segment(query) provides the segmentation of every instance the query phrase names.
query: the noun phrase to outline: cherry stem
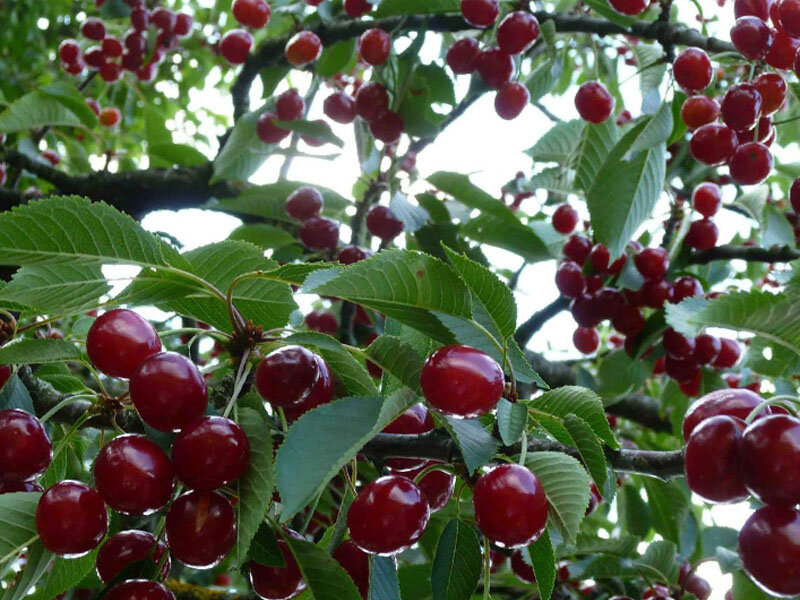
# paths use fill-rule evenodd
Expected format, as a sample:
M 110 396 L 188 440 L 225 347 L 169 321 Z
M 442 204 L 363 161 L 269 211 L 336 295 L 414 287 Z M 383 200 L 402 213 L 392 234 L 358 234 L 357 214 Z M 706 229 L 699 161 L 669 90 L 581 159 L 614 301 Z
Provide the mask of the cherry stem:
M 483 588 L 483 600 L 490 600 L 491 570 L 491 559 L 489 539 L 484 535 L 483 542 L 483 548 L 484 552 L 483 561 Z
M 800 115 L 799 115 L 778 121 L 774 121 L 773 124 L 775 126 L 792 122 L 799 120 L 800 120 Z
M 80 394 L 68 397 L 59 402 L 48 411 L 39 419 L 42 424 L 46 423 L 49 419 L 57 413 L 63 408 L 75 402 L 82 400 L 92 400 L 96 399 L 97 395 L 93 393 L 91 394 Z
M 415 483 L 419 484 L 423 478 L 433 471 L 440 471 L 448 473 L 453 475 L 454 471 L 453 468 L 443 464 L 434 464 L 426 467 L 418 474 L 414 478 Z
M 523 430 L 522 434 L 521 443 L 521 447 L 519 459 L 519 464 L 523 466 L 525 465 L 527 452 L 528 439 L 527 438 L 527 432 Z
M 222 416 L 227 418 L 232 410 L 243 387 L 251 368 L 251 366 L 248 360 L 250 353 L 250 349 L 246 348 L 242 356 L 234 383 L 234 388 L 229 402 Z
M 757 418 L 764 409 L 773 406 L 779 406 L 787 410 L 797 417 L 797 408 L 791 405 L 794 404 L 800 404 L 800 400 L 790 395 L 778 395 L 762 402 L 749 413 L 744 422 L 749 425 Z

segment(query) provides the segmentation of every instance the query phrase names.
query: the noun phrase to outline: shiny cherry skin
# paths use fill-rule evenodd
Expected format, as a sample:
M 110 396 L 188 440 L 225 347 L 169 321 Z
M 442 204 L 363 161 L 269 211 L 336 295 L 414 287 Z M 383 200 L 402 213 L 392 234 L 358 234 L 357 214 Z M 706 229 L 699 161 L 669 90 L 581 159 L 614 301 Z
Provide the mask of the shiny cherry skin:
M 348 16 L 354 18 L 358 18 L 368 13 L 372 10 L 373 6 L 371 3 L 366 0 L 344 0 L 344 9 Z
M 471 25 L 480 28 L 485 28 L 490 26 L 495 23 L 499 15 L 499 0 L 461 0 L 461 11 L 465 21 Z
M 646 0 L 609 0 L 609 3 L 616 12 L 627 15 L 634 16 L 643 13 L 649 4 Z
M 369 210 L 366 219 L 367 230 L 373 235 L 386 242 L 393 240 L 403 231 L 404 227 L 403 223 L 394 214 L 389 207 L 381 205 L 376 205 Z
M 322 44 L 320 38 L 314 33 L 310 31 L 301 31 L 294 35 L 287 43 L 285 50 L 285 56 L 290 65 L 297 68 L 303 67 L 316 61 L 322 53 Z
M 785 80 L 780 74 L 774 73 L 763 73 L 756 78 L 753 84 L 762 97 L 762 104 L 761 111 L 764 116 L 773 114 L 783 107 L 785 100 L 788 87 Z
M 564 256 L 580 265 L 583 265 L 591 252 L 593 246 L 590 240 L 585 235 L 574 234 L 567 239 L 562 249 Z
M 365 31 L 360 37 L 358 43 L 359 54 L 364 61 L 370 65 L 376 66 L 384 64 L 390 56 L 392 45 L 391 39 L 388 33 L 382 29 L 378 28 L 372 28 Z
M 0 494 L 20 492 L 43 492 L 43 487 L 36 482 L 32 481 L 16 482 L 0 481 Z
M 151 324 L 135 312 L 125 309 L 116 309 L 104 313 L 94 321 L 87 335 L 87 353 L 94 366 L 105 374 L 113 377 L 130 378 L 145 359 L 161 351 L 161 341 L 156 331 Z
M 746 131 L 755 127 L 761 115 L 762 98 L 755 86 L 749 83 L 737 83 L 728 90 L 723 99 L 721 106 L 722 119 L 733 131 Z
M 337 123 L 346 124 L 352 123 L 357 115 L 354 98 L 345 92 L 337 91 L 326 98 L 323 104 L 323 110 L 326 116 Z
M 383 429 L 383 433 L 406 435 L 418 435 L 432 431 L 434 428 L 434 422 L 426 407 L 419 402 L 408 409 Z M 426 463 L 425 459 L 401 458 L 390 458 L 387 462 L 388 466 L 395 472 L 414 471 Z
M 367 600 L 368 596 L 370 575 L 369 558 L 369 554 L 365 553 L 353 541 L 349 540 L 342 543 L 335 551 L 332 556 L 350 576 L 358 589 L 361 596 L 364 600 Z
M 0 482 L 23 482 L 34 478 L 44 473 L 50 465 L 52 458 L 52 447 L 51 442 L 42 424 L 35 416 L 19 409 L 0 410 Z
M 747 520 L 739 533 L 738 540 L 739 553 L 746 570 L 757 584 L 769 594 L 790 597 L 800 594 L 800 513 L 790 508 L 774 506 L 766 506 L 755 511 Z
M 529 49 L 539 36 L 539 24 L 535 16 L 528 12 L 524 11 L 513 11 L 504 18 L 498 28 L 497 33 L 497 42 L 500 49 L 509 54 L 514 55 L 519 54 Z
M 128 565 L 145 559 L 149 557 L 156 565 L 160 564 L 166 551 L 166 557 L 160 572 L 160 576 L 163 580 L 168 577 L 171 567 L 167 545 L 161 540 L 156 545 L 156 539 L 151 533 L 137 530 L 126 530 L 111 536 L 101 547 L 97 555 L 96 564 L 97 573 L 103 583 L 107 584 Z
M 316 251 L 334 250 L 338 246 L 339 240 L 339 223 L 325 217 L 312 217 L 305 221 L 300 230 L 299 235 L 302 242 L 308 249 Z
M 602 315 L 600 314 L 599 307 L 594 294 L 590 293 L 583 293 L 576 297 L 570 305 L 570 310 L 574 320 L 580 327 L 587 328 L 593 328 L 598 326 L 602 320 Z
M 701 370 L 698 364 L 692 359 L 687 360 L 677 359 L 670 356 L 666 356 L 664 365 L 667 374 L 672 378 L 679 383 L 687 383 L 697 378 Z
M 736 418 L 744 421 L 748 416 L 763 400 L 758 394 L 746 389 L 720 389 L 707 394 L 692 404 L 684 417 L 682 428 L 684 440 L 688 440 L 693 432 L 702 422 L 715 416 L 724 415 Z M 765 409 L 763 415 L 769 414 L 769 409 Z
M 107 516 L 105 504 L 98 493 L 81 482 L 66 480 L 55 484 L 43 493 L 38 504 L 35 518 L 37 531 L 44 546 L 54 554 L 67 558 L 77 558 L 89 552 L 99 545 L 107 530 Z
M 575 298 L 583 293 L 585 284 L 582 275 L 582 268 L 572 261 L 564 261 L 557 269 L 555 280 L 558 289 L 562 296 L 569 298 Z
M 673 287 L 671 283 L 663 279 L 647 279 L 643 284 L 640 291 L 645 305 L 652 308 L 658 309 L 663 307 L 665 303 L 672 298 L 673 291 Z
M 736 340 L 725 338 L 721 338 L 721 348 L 717 357 L 712 364 L 715 368 L 723 369 L 727 368 L 731 368 L 737 364 L 741 355 L 741 348 Z
M 710 59 L 704 50 L 694 47 L 690 47 L 681 52 L 676 58 L 673 64 L 673 75 L 677 83 L 689 94 L 695 94 L 701 92 L 712 82 L 713 71 Z
M 718 228 L 712 220 L 708 219 L 700 219 L 693 222 L 690 226 L 685 238 L 685 243 L 690 247 L 699 250 L 708 250 L 712 248 L 716 245 L 719 234 Z
M 338 331 L 339 326 L 338 319 L 332 313 L 321 311 L 311 311 L 305 318 L 305 326 L 309 329 L 320 333 L 324 333 L 331 336 L 335 336 Z
M 424 396 L 432 406 L 444 414 L 458 418 L 475 418 L 487 413 L 495 407 L 502 394 L 504 386 L 503 371 L 495 360 L 481 351 L 467 346 L 452 345 L 439 348 L 427 358 L 422 368 L 420 382 Z
M 731 40 L 738 51 L 746 58 L 750 60 L 761 60 L 766 57 L 772 42 L 773 32 L 763 20 L 750 16 L 738 18 L 730 32 Z
M 687 338 L 672 328 L 668 328 L 662 335 L 662 343 L 667 354 L 675 358 L 684 360 L 689 359 L 693 356 L 695 349 L 695 342 L 693 338 Z
M 389 108 L 389 96 L 386 87 L 379 83 L 371 82 L 360 86 L 355 97 L 355 108 L 358 115 L 367 122 L 373 121 Z
M 348 265 L 365 260 L 373 256 L 373 252 L 369 249 L 354 245 L 349 245 L 342 249 L 338 254 L 337 259 L 341 264 Z
M 319 366 L 314 353 L 300 346 L 287 346 L 273 351 L 262 359 L 257 367 L 255 379 L 256 387 L 260 395 L 274 406 L 285 407 L 298 404 L 307 398 L 320 376 Z
M 250 446 L 247 436 L 238 424 L 231 420 L 220 416 L 205 416 L 183 428 L 174 441 L 172 451 L 172 459 L 177 476 L 188 488 L 199 491 L 213 491 L 239 478 L 246 470 L 249 464 Z
M 94 466 L 94 477 L 97 490 L 107 504 L 116 511 L 131 515 L 145 515 L 150 514 L 164 507 L 169 501 L 174 488 L 174 471 L 169 459 L 157 444 L 141 435 L 127 434 L 116 438 L 104 446 L 99 453 Z
M 220 54 L 230 63 L 234 65 L 242 64 L 246 61 L 251 49 L 253 45 L 253 37 L 248 31 L 241 29 L 235 29 L 227 32 L 220 41 L 219 46 Z
M 300 221 L 305 221 L 313 217 L 319 216 L 324 204 L 324 199 L 320 192 L 312 187 L 304 186 L 297 189 L 288 196 L 286 202 L 286 211 L 291 217 Z
M 690 151 L 695 159 L 709 166 L 719 165 L 729 160 L 734 154 L 738 145 L 738 139 L 736 133 L 729 126 L 712 123 L 698 128 L 694 133 L 690 141 Z
M 690 130 L 694 130 L 706 125 L 714 122 L 720 114 L 721 108 L 719 104 L 715 99 L 699 95 L 687 98 L 682 107 L 681 114 L 684 122 Z
M 420 488 L 429 504 L 431 513 L 437 512 L 446 506 L 453 494 L 455 487 L 455 477 L 449 473 L 441 470 L 433 470 L 425 474 L 417 484 Z M 408 474 L 414 476 L 426 468 L 437 463 L 430 461 L 421 466 L 416 473 Z
M 277 113 L 268 112 L 261 115 L 257 122 L 257 137 L 263 142 L 269 144 L 277 144 L 290 135 L 291 131 L 280 127 L 273 122 L 278 119 Z
M 685 473 L 689 488 L 705 500 L 714 503 L 729 503 L 743 501 L 748 495 L 739 467 L 739 454 L 745 423 L 739 419 L 724 415 L 719 415 L 703 421 L 693 432 L 686 446 L 685 455 Z
M 739 18 L 745 16 L 755 16 L 766 22 L 769 18 L 769 11 L 771 3 L 771 0 L 735 0 L 734 5 L 734 17 Z
M 692 194 L 692 203 L 695 210 L 706 217 L 712 217 L 717 213 L 722 203 L 722 192 L 720 188 L 717 184 L 709 182 L 704 182 L 695 187 Z
M 748 426 L 742 438 L 740 460 L 744 480 L 748 490 L 761 501 L 769 505 L 792 506 L 800 503 L 800 475 L 797 471 L 796 466 L 800 457 L 800 420 L 787 415 L 778 414 L 759 419 Z
M 94 17 L 90 17 L 84 21 L 81 27 L 81 34 L 88 39 L 95 41 L 100 41 L 105 37 L 106 33 L 105 25 L 102 20 Z
M 771 152 L 767 146 L 758 142 L 749 142 L 738 146 L 730 162 L 730 173 L 733 180 L 742 185 L 754 185 L 762 182 L 768 177 L 772 170 L 774 162 Z
M 514 62 L 512 56 L 497 48 L 488 48 L 479 53 L 475 61 L 476 69 L 488 87 L 497 90 L 501 88 L 511 81 L 512 76 L 514 72 Z
M 578 90 L 575 97 L 575 105 L 581 118 L 586 121 L 591 123 L 598 124 L 606 121 L 613 113 L 615 103 L 613 98 L 606 88 L 602 83 L 595 81 L 590 81 L 581 85 Z
M 259 29 L 265 27 L 269 22 L 271 15 L 271 10 L 266 0 L 234 0 L 231 9 L 236 20 L 243 25 L 255 29 Z
M 182 495 L 173 502 L 166 515 L 166 531 L 168 543 L 173 557 L 190 567 L 197 569 L 206 569 L 217 565 L 228 555 L 236 540 L 236 522 L 233 508 L 225 497 L 215 492 L 207 493 L 193 491 Z
M 317 355 L 315 355 L 320 375 L 317 381 L 306 398 L 298 404 L 284 408 L 285 415 L 288 421 L 292 421 L 296 420 L 301 416 L 310 410 L 319 406 L 330 402 L 333 398 L 333 379 L 329 368 L 323 359 Z
M 554 229 L 559 233 L 567 235 L 573 232 L 578 223 L 579 219 L 577 211 L 568 204 L 563 204 L 557 207 L 553 215 L 552 222 Z
M 646 279 L 662 279 L 665 275 L 669 266 L 669 256 L 667 251 L 659 247 L 654 248 L 645 248 L 635 256 L 635 264 L 640 274 Z
M 793 38 L 787 33 L 780 30 L 774 34 L 771 46 L 765 60 L 769 65 L 777 69 L 787 70 L 792 68 L 794 64 L 797 52 L 800 47 L 800 39 Z
M 287 600 L 294 597 L 306 589 L 306 583 L 302 576 L 299 566 L 286 541 L 279 538 L 277 543 L 285 562 L 283 567 L 270 566 L 261 564 L 251 560 L 249 564 L 249 580 L 256 595 L 264 600 Z
M 186 13 L 178 13 L 176 16 L 175 26 L 172 33 L 180 38 L 182 38 L 189 36 L 194 26 L 194 20 L 192 16 Z
M 174 594 L 165 586 L 158 582 L 142 579 L 135 580 L 127 580 L 115 586 L 109 590 L 105 597 L 109 600 L 175 600 Z
M 276 101 L 276 113 L 279 119 L 283 121 L 292 121 L 302 118 L 306 108 L 305 100 L 302 96 L 296 89 L 292 88 L 280 94 Z
M 695 361 L 699 364 L 711 364 L 719 354 L 722 346 L 721 341 L 717 337 L 706 334 L 700 334 L 695 340 L 695 351 L 693 356 Z
M 518 578 L 524 582 L 531 584 L 536 584 L 536 579 L 533 567 L 526 562 L 523 557 L 522 550 L 517 550 L 512 553 L 510 563 L 512 571 Z
M 674 282 L 672 290 L 672 297 L 670 301 L 673 303 L 678 303 L 687 298 L 697 296 L 703 295 L 704 291 L 702 286 L 698 280 L 690 276 L 683 276 Z
M 494 542 L 505 547 L 514 548 L 525 546 L 538 539 L 546 527 L 548 505 L 543 486 L 532 472 L 523 466 L 515 464 L 504 464 L 495 467 L 480 477 L 473 490 L 473 501 L 477 526 L 485 536 Z
M 588 355 L 594 353 L 599 346 L 600 341 L 598 331 L 593 328 L 578 327 L 574 332 L 572 338 L 574 347 L 583 354 Z
M 466 37 L 454 42 L 448 50 L 446 57 L 446 61 L 448 65 L 455 74 L 472 74 L 476 68 L 476 62 L 477 58 L 480 53 L 480 45 L 478 41 L 471 37 Z
M 401 476 L 391 475 L 382 477 L 364 487 L 351 506 L 347 518 L 347 523 L 353 542 L 366 553 L 381 555 L 393 555 L 412 546 L 422 535 L 429 521 L 430 509 L 427 501 L 421 489 L 409 479 Z
M 512 120 L 519 116 L 524 109 L 528 104 L 530 99 L 530 95 L 526 86 L 517 82 L 510 82 L 504 86 L 497 92 L 494 103 L 496 112 L 503 120 Z
M 58 51 L 59 57 L 63 63 L 68 64 L 74 63 L 80 60 L 81 56 L 81 50 L 76 40 L 72 39 L 65 39 L 59 44 Z
M 404 130 L 405 124 L 403 118 L 399 113 L 389 110 L 384 110 L 368 123 L 370 131 L 375 138 L 387 144 L 391 144 L 399 140 Z
M 202 376 L 192 361 L 182 355 L 171 352 L 164 352 L 152 356 L 145 360 L 130 379 L 130 392 L 132 401 L 142 419 L 150 426 L 161 431 L 176 431 L 203 415 L 206 409 L 208 398 L 207 386 Z
M 795 38 L 800 37 L 800 0 L 779 0 L 777 3 L 777 10 L 782 28 L 790 35 Z

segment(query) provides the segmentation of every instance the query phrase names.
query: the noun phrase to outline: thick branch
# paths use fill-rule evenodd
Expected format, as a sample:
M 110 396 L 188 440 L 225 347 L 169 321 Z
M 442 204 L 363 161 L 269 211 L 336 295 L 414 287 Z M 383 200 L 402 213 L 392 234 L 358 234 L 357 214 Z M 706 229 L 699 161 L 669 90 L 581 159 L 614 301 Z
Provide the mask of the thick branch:
M 524 323 L 518 328 L 515 334 L 515 338 L 520 347 L 524 348 L 536 332 L 538 332 L 545 323 L 558 314 L 569 307 L 570 299 L 560 296 L 558 298 L 542 309 L 534 314 Z
M 789 246 L 778 246 L 767 248 L 727 245 L 723 245 L 707 250 L 693 253 L 689 259 L 689 264 L 706 264 L 718 260 L 729 260 L 738 259 L 750 262 L 764 262 L 768 263 L 789 262 L 800 258 L 800 250 Z

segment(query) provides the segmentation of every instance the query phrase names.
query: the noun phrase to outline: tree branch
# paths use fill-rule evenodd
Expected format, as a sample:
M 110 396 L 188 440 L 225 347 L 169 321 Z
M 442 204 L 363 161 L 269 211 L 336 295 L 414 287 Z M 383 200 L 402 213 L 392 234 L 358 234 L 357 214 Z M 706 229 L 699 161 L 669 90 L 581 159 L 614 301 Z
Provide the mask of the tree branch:
M 800 250 L 789 246 L 777 246 L 770 248 L 764 248 L 749 246 L 722 245 L 708 250 L 694 252 L 689 258 L 689 264 L 706 264 L 718 260 L 731 260 L 738 259 L 750 262 L 764 262 L 768 263 L 789 262 L 800 258 Z

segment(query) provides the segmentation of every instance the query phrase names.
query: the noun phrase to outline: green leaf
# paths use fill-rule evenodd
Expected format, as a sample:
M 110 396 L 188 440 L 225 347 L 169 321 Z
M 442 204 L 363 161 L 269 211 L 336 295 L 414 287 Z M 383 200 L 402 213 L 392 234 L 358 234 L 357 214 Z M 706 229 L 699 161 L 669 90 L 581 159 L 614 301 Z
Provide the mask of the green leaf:
M 22 600 L 34 585 L 35 586 L 45 573 L 54 556 L 46 549 L 40 541 L 37 541 L 28 548 L 26 564 L 24 568 L 12 587 L 8 587 L 2 597 L 2 600 Z
M 533 147 L 525 152 L 536 162 L 552 162 L 567 166 L 581 141 L 582 135 L 586 127 L 586 122 L 581 119 L 569 121 L 563 121 L 556 124 L 535 143 Z
M 771 204 L 765 204 L 763 208 L 763 230 L 761 234 L 761 246 L 767 248 L 778 245 L 785 245 L 794 246 L 795 242 L 793 227 L 786 218 L 786 214 L 777 207 Z
M 510 446 L 518 441 L 527 423 L 527 407 L 521 402 L 512 403 L 502 397 L 497 406 L 497 422 L 498 428 L 502 441 L 506 446 Z
M 41 493 L 35 492 L 18 492 L 0 495 L 0 530 L 2 534 L 0 538 L 0 566 L 15 557 L 21 551 L 35 542 L 38 537 L 35 521 L 36 510 Z
M 285 567 L 285 559 L 278 544 L 277 537 L 271 526 L 267 523 L 262 523 L 255 534 L 249 547 L 248 558 L 260 564 L 270 566 Z
M 673 126 L 673 115 L 669 104 L 664 103 L 652 117 L 645 119 L 640 123 L 638 123 L 636 128 L 630 132 L 620 144 L 624 149 L 628 141 L 632 141 L 630 148 L 624 151 L 633 153 L 645 150 L 667 140 L 672 132 Z M 658 59 L 661 60 L 661 54 Z
M 574 543 L 589 502 L 589 478 L 585 470 L 577 460 L 565 454 L 556 452 L 538 452 L 527 455 L 526 465 L 537 477 L 543 485 L 549 504 L 550 519 L 567 541 Z
M 275 145 L 265 143 L 258 138 L 257 131 L 257 122 L 263 111 L 257 111 L 248 113 L 241 117 L 232 130 L 225 144 L 214 161 L 213 168 L 213 174 L 214 180 L 235 180 L 246 181 L 263 163 L 266 159 L 275 150 Z
M 684 493 L 675 482 L 664 482 L 651 478 L 643 478 L 652 520 L 653 529 L 666 539 L 676 544 L 680 544 L 680 536 L 689 507 L 689 501 Z
M 310 138 L 333 144 L 339 147 L 343 147 L 344 143 L 339 137 L 335 135 L 330 127 L 327 123 L 323 123 L 297 119 L 299 120 L 288 121 L 274 120 L 276 126 L 295 132 Z
M 288 536 L 284 536 L 295 558 L 302 573 L 303 577 L 315 600 L 360 600 L 361 596 L 352 579 L 336 560 L 322 549 L 307 541 Z
M 543 170 L 531 176 L 520 188 L 534 193 L 540 190 L 553 191 L 567 194 L 575 192 L 574 177 L 574 171 L 561 167 L 551 167 Z
M 0 410 L 12 409 L 16 408 L 32 414 L 36 414 L 30 394 L 25 386 L 15 373 L 0 389 Z
M 98 119 L 94 112 L 87 104 L 84 94 L 79 91 L 76 87 L 70 84 L 62 82 L 57 82 L 41 88 L 40 92 L 58 101 L 74 114 L 88 128 L 93 128 L 98 126 Z
M 741 194 L 734 202 L 735 205 L 738 205 L 745 209 L 754 220 L 761 224 L 764 214 L 764 208 L 770 193 L 768 185 L 760 185 L 751 190 Z
M 325 46 L 321 55 L 315 66 L 315 69 L 318 75 L 325 78 L 331 77 L 342 71 L 348 65 L 355 55 L 356 43 L 356 39 L 350 39 L 337 42 L 331 45 Z
M 772 600 L 773 596 L 769 595 L 759 588 L 747 575 L 744 571 L 739 570 L 732 573 L 732 590 L 733 600 Z
M 99 547 L 88 554 L 79 558 L 64 558 L 57 556 L 53 562 L 44 587 L 36 592 L 34 597 L 46 600 L 52 599 L 64 592 L 78 585 L 94 569 Z
M 666 541 L 658 541 L 650 544 L 642 557 L 633 563 L 635 569 L 650 579 L 659 581 L 674 585 L 677 583 L 679 567 L 676 561 L 677 548 L 674 543 Z
M 377 398 L 349 397 L 319 407 L 303 415 L 289 430 L 277 456 L 276 470 L 278 487 L 283 504 L 282 521 L 289 519 L 304 507 L 367 442 L 415 402 L 417 398 L 408 390 L 401 390 L 386 399 Z
M 431 578 L 433 600 L 469 600 L 476 588 L 481 575 L 482 563 L 480 540 L 473 527 L 459 519 L 452 519 L 445 527 L 439 539 L 433 563 Z
M 419 206 L 410 203 L 405 195 L 397 192 L 392 198 L 390 204 L 390 208 L 395 217 L 403 223 L 404 229 L 407 233 L 414 233 L 426 224 L 430 219 L 428 212 Z
M 651 368 L 648 363 L 640 359 L 633 359 L 624 350 L 620 349 L 612 352 L 603 358 L 598 369 L 599 391 L 605 397 L 611 397 L 620 396 L 639 388 L 651 374 Z
M 607 554 L 622 557 L 628 557 L 634 555 L 640 540 L 637 536 L 629 535 L 625 535 L 608 539 L 600 538 L 593 534 L 579 534 L 575 548 L 575 554 L 580 555 L 584 555 Z
M 575 415 L 569 414 L 564 419 L 564 425 L 573 439 L 582 459 L 598 488 L 602 490 L 607 479 L 607 465 L 602 447 L 595 434 L 587 422 Z
M 394 557 L 371 556 L 371 572 L 370 581 L 369 600 L 400 600 L 401 598 L 396 564 Z
M 372 361 L 401 382 L 415 392 L 419 390 L 420 373 L 424 360 L 411 345 L 400 337 L 388 335 L 382 335 L 375 339 L 366 349 L 366 353 Z
M 459 173 L 439 171 L 426 178 L 429 183 L 441 191 L 451 196 L 468 207 L 473 208 L 507 221 L 518 222 L 517 218 L 514 214 L 505 204 L 472 183 L 467 175 Z
M 81 312 L 89 308 L 99 305 L 100 297 L 112 290 L 102 272 L 101 265 L 94 263 L 83 264 L 76 262 L 69 264 L 54 265 L 44 264 L 20 268 L 8 284 L 0 289 L 0 306 L 10 303 L 24 304 L 42 314 L 53 314 L 64 315 Z
M 576 149 L 572 163 L 575 173 L 575 183 L 577 187 L 588 192 L 607 157 L 617 142 L 619 129 L 613 119 L 609 119 L 601 124 L 589 124 L 584 127 L 579 144 Z
M 228 239 L 247 242 L 265 249 L 273 249 L 296 243 L 299 241 L 290 233 L 282 228 L 264 223 L 254 223 L 240 226 L 231 232 Z
M 498 449 L 498 443 L 477 419 L 458 419 L 446 417 L 444 421 L 445 426 L 455 440 L 469 472 L 472 473 L 490 461 Z
M 545 240 L 536 229 L 531 226 L 527 226 L 517 221 L 511 221 L 505 218 L 485 214 L 469 220 L 462 228 L 462 233 L 474 241 L 504 249 L 514 253 L 525 259 L 530 264 L 552 259 L 551 253 Z
M 565 386 L 547 392 L 540 397 L 530 402 L 531 406 L 536 409 L 562 419 L 571 414 L 578 416 L 590 426 L 592 431 L 612 448 L 619 449 L 619 444 L 614 437 L 604 411 L 602 400 L 592 390 L 575 386 Z
M 253 538 L 264 520 L 271 500 L 275 479 L 273 460 L 273 449 L 270 431 L 266 422 L 259 413 L 250 408 L 238 408 L 238 423 L 247 436 L 250 443 L 251 452 L 247 471 L 238 479 L 239 500 L 235 508 L 238 523 L 236 544 L 232 553 L 234 564 L 238 566 L 244 563 Z
M 642 97 L 642 113 L 651 114 L 656 112 L 660 106 L 669 108 L 671 116 L 671 108 L 669 104 L 661 102 L 660 87 L 666 73 L 666 64 L 663 60 L 664 51 L 660 44 L 638 44 L 633 49 L 636 56 L 640 77 L 640 90 Z M 672 128 L 670 120 L 670 130 L 665 138 L 669 137 Z
M 191 146 L 184 144 L 177 144 L 171 142 L 167 143 L 152 143 L 148 145 L 148 154 L 152 157 L 159 159 L 171 165 L 185 166 L 187 167 L 204 165 L 208 163 L 209 159 L 203 153 Z
M 12 133 L 50 126 L 84 127 L 83 121 L 58 98 L 40 91 L 33 91 L 15 100 L 4 112 L 0 113 L 0 133 Z
M 64 340 L 44 338 L 40 339 L 26 338 L 18 338 L 0 348 L 0 365 L 8 365 L 32 363 L 48 363 L 81 360 L 81 351 L 72 343 Z
M 374 18 L 380 18 L 397 15 L 431 14 L 452 13 L 458 13 L 460 10 L 460 4 L 458 0 L 382 0 L 374 14 Z
M 534 69 L 525 82 L 525 84 L 529 92 L 531 102 L 537 102 L 549 94 L 553 89 L 563 74 L 563 61 L 553 53 L 547 60 Z
M 651 517 L 650 509 L 647 504 L 642 498 L 638 489 L 632 485 L 628 484 L 621 487 L 617 498 L 618 505 L 619 521 L 622 529 L 640 538 L 646 537 L 650 529 Z
M 531 561 L 539 591 L 539 595 L 542 600 L 550 600 L 555 586 L 556 576 L 556 561 L 549 533 L 546 529 L 537 541 L 527 547 Z
M 404 565 L 399 568 L 397 572 L 400 586 L 401 596 L 404 600 L 426 600 L 432 596 L 431 576 L 432 568 L 430 563 L 418 565 Z
M 434 313 L 438 312 L 467 319 L 471 318 L 471 301 L 468 289 L 451 268 L 435 258 L 418 252 L 398 250 L 384 250 L 373 257 L 342 269 L 332 269 L 315 273 L 308 277 L 304 285 L 304 291 L 343 299 L 378 311 L 424 333 L 444 343 L 452 343 L 452 335 Z

